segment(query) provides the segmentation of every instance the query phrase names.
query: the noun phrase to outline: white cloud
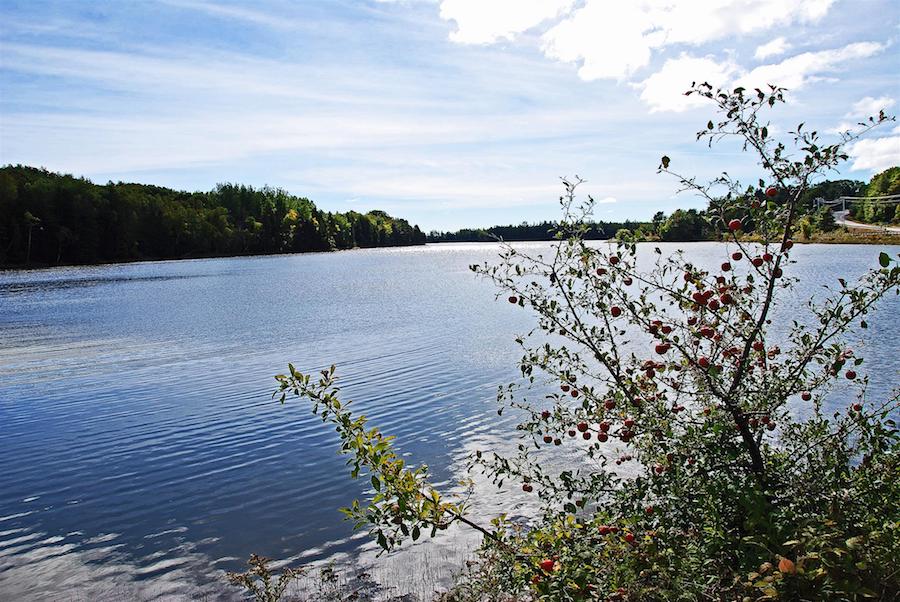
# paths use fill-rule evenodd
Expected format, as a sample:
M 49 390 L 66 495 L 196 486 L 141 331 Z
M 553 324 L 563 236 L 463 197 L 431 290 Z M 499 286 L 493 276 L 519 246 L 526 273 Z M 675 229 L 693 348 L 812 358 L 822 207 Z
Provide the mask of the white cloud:
M 807 52 L 788 58 L 780 63 L 758 66 L 735 82 L 748 88 L 764 87 L 771 84 L 794 90 L 800 89 L 808 83 L 815 80 L 819 74 L 834 71 L 847 61 L 869 57 L 882 51 L 886 46 L 873 42 L 861 42 L 847 45 L 841 48 L 814 52 Z
M 511 40 L 517 35 L 561 14 L 570 9 L 575 0 L 444 0 L 441 4 L 440 15 L 443 19 L 456 21 L 457 30 L 449 35 L 452 41 L 465 44 L 489 44 L 502 39 Z
M 754 58 L 762 60 L 774 56 L 782 55 L 793 47 L 784 37 L 779 37 L 771 41 L 758 47 L 755 52 Z
M 716 87 L 724 86 L 730 82 L 739 69 L 732 61 L 718 62 L 711 57 L 693 57 L 683 54 L 680 58 L 667 60 L 661 69 L 635 86 L 642 89 L 640 97 L 650 107 L 652 112 L 663 111 L 681 112 L 705 103 L 697 95 L 685 96 L 684 92 L 688 90 L 692 82 L 707 82 Z
M 815 21 L 827 13 L 834 0 L 635 0 L 625 2 L 608 2 L 604 0 L 589 0 L 573 11 L 574 2 L 565 0 L 443 0 L 441 7 L 441 17 L 457 21 L 458 30 L 450 35 L 454 41 L 466 43 L 489 43 L 502 39 L 513 39 L 515 35 L 556 17 L 566 15 L 563 20 L 546 31 L 542 37 L 542 48 L 547 56 L 561 61 L 579 64 L 579 76 L 586 80 L 606 78 L 619 79 L 648 64 L 653 51 L 677 44 L 698 45 L 743 34 L 751 34 L 794 23 Z
M 635 86 L 641 90 L 641 99 L 654 111 L 668 111 L 681 112 L 702 104 L 702 100 L 694 96 L 684 96 L 692 81 L 701 82 L 705 81 L 716 87 L 730 87 L 740 85 L 749 88 L 764 87 L 770 84 L 781 86 L 793 90 L 799 89 L 822 74 L 836 70 L 845 62 L 870 56 L 884 50 L 884 45 L 871 42 L 849 44 L 843 48 L 803 53 L 773 64 L 763 65 L 747 72 L 731 60 L 718 61 L 712 56 L 694 57 L 684 53 L 678 58 L 667 60 L 661 69 Z
M 853 161 L 852 170 L 868 170 L 877 172 L 900 164 L 900 136 L 890 136 L 890 137 L 862 140 L 853 144 L 848 153 Z
M 606 197 L 599 199 L 594 199 L 594 203 L 597 204 L 613 204 L 618 202 L 618 199 L 614 197 L 608 196 L 610 197 Z
M 617 5 L 612 15 L 609 6 L 595 2 L 590 2 L 543 35 L 542 40 L 542 49 L 547 56 L 564 62 L 582 63 L 578 73 L 583 80 L 606 78 L 621 78 L 646 65 L 650 61 L 651 50 L 643 34 L 651 24 L 641 7 L 635 4 L 625 3 Z
M 854 131 L 860 128 L 860 123 L 866 123 L 866 119 L 871 116 L 876 116 L 882 110 L 886 110 L 895 104 L 895 100 L 893 98 L 886 96 L 875 98 L 867 96 L 853 104 L 852 108 L 845 116 L 846 119 L 855 119 L 855 121 L 843 121 L 833 128 L 828 130 L 829 133 L 840 134 L 849 131 Z M 896 127 L 892 133 L 900 133 Z
M 854 104 L 851 111 L 845 116 L 849 118 L 865 118 L 876 115 L 882 110 L 886 110 L 895 104 L 895 100 L 893 98 L 886 96 L 875 98 L 868 96 L 863 98 Z

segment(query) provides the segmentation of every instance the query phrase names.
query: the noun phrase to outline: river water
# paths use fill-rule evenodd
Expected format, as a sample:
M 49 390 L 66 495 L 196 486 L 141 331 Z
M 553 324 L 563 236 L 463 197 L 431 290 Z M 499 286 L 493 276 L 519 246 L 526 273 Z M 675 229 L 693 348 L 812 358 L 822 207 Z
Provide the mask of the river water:
M 444 244 L 321 254 L 173 261 L 0 273 L 0 599 L 217 599 L 230 593 L 222 588 L 222 571 L 240 569 L 251 552 L 300 564 L 331 559 L 362 559 L 372 545 L 342 520 L 337 508 L 366 493 L 366 484 L 350 481 L 331 432 L 299 402 L 280 405 L 271 399 L 275 374 L 284 372 L 289 361 L 305 372 L 336 364 L 347 395 L 387 433 L 396 435 L 410 461 L 432 465 L 439 479 L 454 479 L 473 442 L 507 441 L 513 437 L 509 418 L 497 417 L 495 387 L 516 378 L 519 352 L 513 338 L 534 324 L 526 311 L 495 300 L 491 283 L 475 278 L 467 266 L 497 258 L 495 244 Z M 841 276 L 851 278 L 877 265 L 878 246 L 796 246 L 792 274 L 802 279 L 796 297 L 778 308 L 782 320 L 797 315 L 800 300 Z M 854 345 L 868 358 L 873 391 L 883 393 L 899 380 L 900 301 L 894 296 L 884 302 Z M 681 244 L 695 263 L 717 265 L 725 250 L 717 243 Z M 522 243 L 519 247 L 536 253 L 547 243 Z M 431 548 L 437 563 L 450 557 Z M 421 557 L 434 543 L 415 547 Z

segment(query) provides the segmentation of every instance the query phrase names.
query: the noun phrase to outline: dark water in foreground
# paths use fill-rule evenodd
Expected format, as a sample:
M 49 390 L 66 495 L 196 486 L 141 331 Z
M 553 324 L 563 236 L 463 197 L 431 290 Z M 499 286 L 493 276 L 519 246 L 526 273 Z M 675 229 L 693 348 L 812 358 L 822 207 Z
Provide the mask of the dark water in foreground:
M 349 481 L 330 432 L 301 405 L 272 402 L 273 375 L 284 371 L 288 360 L 306 372 L 337 363 L 347 394 L 387 432 L 396 435 L 413 461 L 429 463 L 441 478 L 453 478 L 470 441 L 504 437 L 510 427 L 495 414 L 495 386 L 516 377 L 518 353 L 512 337 L 532 325 L 528 313 L 494 299 L 491 284 L 476 279 L 466 266 L 497 257 L 493 244 L 451 244 L 324 254 L 149 263 L 0 273 L 0 600 L 121 598 L 162 599 L 220 595 L 221 571 L 239 569 L 250 552 L 302 562 L 355 553 L 365 544 L 335 510 L 366 491 L 363 484 Z M 839 276 L 852 277 L 877 264 L 878 246 L 805 246 L 795 250 L 801 297 Z M 885 390 L 897 381 L 900 302 L 894 297 L 883 304 L 856 348 L 865 353 L 875 389 Z M 694 262 L 718 264 L 723 248 L 713 242 L 686 246 Z M 799 307 L 786 304 L 780 314 L 789 318 Z M 520 245 L 536 252 L 542 242 Z

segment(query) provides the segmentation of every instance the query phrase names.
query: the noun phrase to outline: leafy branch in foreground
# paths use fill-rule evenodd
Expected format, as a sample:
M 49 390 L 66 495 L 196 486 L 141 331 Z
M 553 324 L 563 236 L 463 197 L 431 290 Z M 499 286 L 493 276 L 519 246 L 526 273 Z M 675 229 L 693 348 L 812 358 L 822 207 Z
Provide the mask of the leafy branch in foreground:
M 466 517 L 467 504 L 446 502 L 429 482 L 427 467 L 407 468 L 392 450 L 391 440 L 340 404 L 332 367 L 317 382 L 294 370 L 278 377 L 282 402 L 288 393 L 312 401 L 313 411 L 336 428 L 355 478 L 365 471 L 377 493 L 367 505 L 356 503 L 346 512 L 360 526 L 367 526 L 386 551 L 428 528 L 433 536 L 453 522 L 463 522 L 486 535 L 472 583 L 491 584 L 506 593 L 547 600 L 649 600 L 894 599 L 900 595 L 900 575 L 894 565 L 900 554 L 900 434 L 895 421 L 900 404 L 896 392 L 885 400 L 868 400 L 862 359 L 844 339 L 886 295 L 900 291 L 900 264 L 897 257 L 883 251 L 864 276 L 808 301 L 807 312 L 783 304 L 798 282 L 789 275 L 798 204 L 811 183 L 846 159 L 845 144 L 888 117 L 881 113 L 860 131 L 828 146 L 798 125 L 789 144 L 772 139 L 760 113 L 783 103 L 783 89 L 718 91 L 703 83 L 689 91 L 711 100 L 720 116 L 697 134 L 711 143 L 735 137 L 756 157 L 763 174 L 756 185 L 745 187 L 725 173 L 706 184 L 674 173 L 672 159 L 663 156 L 659 172 L 675 175 L 683 188 L 708 200 L 715 226 L 730 232 L 719 265 L 704 265 L 680 251 L 666 256 L 656 247 L 648 258 L 632 240 L 599 247 L 584 240 L 593 201 L 577 202 L 578 181 L 563 181 L 563 218 L 549 253 L 532 255 L 502 244 L 499 263 L 471 266 L 476 273 L 491 280 L 509 302 L 536 314 L 536 328 L 520 338 L 522 383 L 500 388 L 499 399 L 520 411 L 520 442 L 513 457 L 489 451 L 475 453 L 471 465 L 499 485 L 512 481 L 534 495 L 541 511 L 525 529 L 510 524 L 500 515 L 487 530 Z M 564 442 L 579 458 L 560 469 L 545 461 Z M 826 400 L 838 379 L 858 391 L 852 400 Z M 749 242 L 741 235 L 751 224 L 760 242 Z M 524 395 L 544 399 L 536 407 Z
M 351 402 L 342 403 L 338 398 L 340 388 L 336 385 L 335 366 L 321 372 L 317 381 L 309 375 L 299 373 L 289 364 L 289 375 L 278 375 L 280 400 L 283 404 L 288 394 L 309 399 L 313 402 L 313 413 L 334 426 L 342 441 L 341 452 L 350 455 L 348 462 L 354 479 L 364 472 L 368 474 L 370 482 L 376 493 L 368 505 L 362 506 L 357 501 L 341 511 L 350 519 L 354 520 L 356 528 L 368 527 L 383 551 L 391 550 L 409 536 L 415 542 L 424 530 L 429 530 L 432 537 L 455 521 L 459 521 L 482 532 L 486 537 L 497 539 L 495 535 L 464 516 L 466 505 L 462 502 L 448 502 L 428 481 L 428 467 L 424 465 L 409 469 L 393 449 L 393 437 L 384 435 L 376 428 L 367 428 L 366 416 L 354 416 L 348 408 Z

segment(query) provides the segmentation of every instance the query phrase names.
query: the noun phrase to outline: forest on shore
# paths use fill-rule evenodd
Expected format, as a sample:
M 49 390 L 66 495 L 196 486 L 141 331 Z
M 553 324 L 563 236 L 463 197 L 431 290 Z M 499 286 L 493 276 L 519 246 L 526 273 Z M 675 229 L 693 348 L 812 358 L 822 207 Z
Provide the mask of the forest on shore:
M 353 248 L 425 244 L 425 236 L 419 227 L 381 211 L 339 213 L 320 210 L 313 201 L 278 188 L 223 184 L 208 192 L 186 192 L 153 185 L 117 182 L 100 185 L 85 179 L 27 166 L 11 165 L 0 168 L 0 266 L 34 266 L 88 264 L 139 260 L 324 251 Z
M 186 192 L 153 185 L 117 182 L 98 185 L 86 179 L 27 166 L 11 165 L 0 168 L 0 267 L 90 264 L 141 260 L 288 253 L 445 242 L 525 241 L 553 240 L 556 222 L 463 229 L 453 232 L 432 231 L 426 236 L 417 226 L 381 211 L 339 213 L 320 210 L 309 198 L 295 196 L 279 188 L 223 184 L 208 192 Z M 724 232 L 708 210 L 677 209 L 668 215 L 658 211 L 650 221 L 596 222 L 587 225 L 585 240 L 620 238 L 682 242 L 721 239 Z M 900 167 L 893 167 L 874 176 L 868 183 L 855 180 L 821 181 L 803 193 L 797 227 L 803 238 L 811 239 L 838 230 L 830 209 L 817 207 L 816 198 L 832 199 L 843 196 L 868 198 L 900 194 Z M 853 218 L 872 223 L 896 223 L 900 218 L 896 205 L 860 200 L 850 206 Z M 747 224 L 747 234 L 753 235 L 753 224 Z M 763 199 L 762 189 L 754 193 Z M 780 202 L 776 197 L 765 202 Z

